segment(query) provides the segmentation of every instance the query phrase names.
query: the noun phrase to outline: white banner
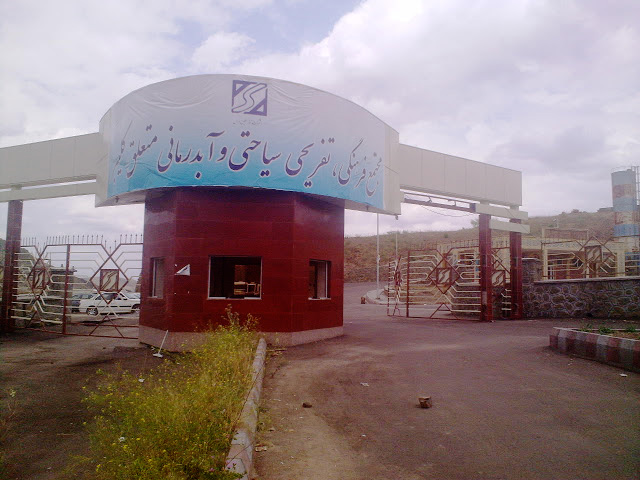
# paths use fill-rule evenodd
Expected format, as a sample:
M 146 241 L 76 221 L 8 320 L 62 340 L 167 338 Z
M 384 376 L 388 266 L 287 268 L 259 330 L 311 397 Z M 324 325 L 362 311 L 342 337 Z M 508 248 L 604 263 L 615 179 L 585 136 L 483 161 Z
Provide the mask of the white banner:
M 127 203 L 127 193 L 155 188 L 189 186 L 242 186 L 302 192 L 339 198 L 384 209 L 385 154 L 391 150 L 388 144 L 388 126 L 363 108 L 347 100 L 307 86 L 273 79 L 230 75 L 202 75 L 161 82 L 135 91 L 116 103 L 102 120 L 100 129 L 108 148 L 108 178 L 106 200 L 119 196 L 120 203 Z

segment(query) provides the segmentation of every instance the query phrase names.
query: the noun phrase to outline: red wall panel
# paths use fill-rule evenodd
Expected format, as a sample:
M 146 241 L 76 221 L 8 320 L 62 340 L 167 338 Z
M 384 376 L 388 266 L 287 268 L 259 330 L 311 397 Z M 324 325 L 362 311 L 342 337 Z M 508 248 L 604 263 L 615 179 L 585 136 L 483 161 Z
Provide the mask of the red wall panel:
M 149 297 L 151 285 L 149 275 L 143 275 L 140 324 L 159 329 L 180 332 L 195 331 L 220 322 L 228 303 L 244 317 L 248 312 L 260 318 L 260 330 L 268 332 L 292 332 L 341 326 L 343 305 L 344 208 L 304 194 L 278 191 L 217 188 L 185 188 L 162 192 L 151 192 L 145 201 L 144 272 L 150 272 L 151 259 L 157 257 L 165 258 L 165 290 L 163 299 Z M 260 299 L 208 299 L 210 256 L 257 256 L 262 258 L 262 294 Z M 312 300 L 308 298 L 309 263 L 311 259 L 331 261 L 330 299 Z M 191 276 L 176 276 L 175 272 L 189 263 Z

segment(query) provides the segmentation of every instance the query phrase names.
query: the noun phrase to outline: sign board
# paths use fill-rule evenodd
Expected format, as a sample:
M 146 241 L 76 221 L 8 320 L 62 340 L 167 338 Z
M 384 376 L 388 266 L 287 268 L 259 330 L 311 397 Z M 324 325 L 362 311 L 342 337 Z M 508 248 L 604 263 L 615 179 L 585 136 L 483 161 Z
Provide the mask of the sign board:
M 141 193 L 149 189 L 191 186 L 241 186 L 301 192 L 337 198 L 384 210 L 385 177 L 393 162 L 391 144 L 398 134 L 362 107 L 340 97 L 303 85 L 267 78 L 230 75 L 200 75 L 161 82 L 134 91 L 116 103 L 102 119 L 100 129 L 108 151 L 103 165 L 106 175 L 98 203 L 102 205 L 139 201 Z

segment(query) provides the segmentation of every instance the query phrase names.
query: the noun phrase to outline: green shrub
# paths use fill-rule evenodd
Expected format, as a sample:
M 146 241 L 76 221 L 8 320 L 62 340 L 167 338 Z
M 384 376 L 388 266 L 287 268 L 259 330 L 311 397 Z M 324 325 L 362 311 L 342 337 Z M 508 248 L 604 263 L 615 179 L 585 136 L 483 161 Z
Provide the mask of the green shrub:
M 228 325 L 205 333 L 206 341 L 190 353 L 176 356 L 151 373 L 139 378 L 125 372 L 115 376 L 110 376 L 84 399 L 95 416 L 89 427 L 91 445 L 91 479 L 237 479 L 237 475 L 224 470 L 225 458 L 251 382 L 251 369 L 256 337 L 246 325 L 240 325 L 239 316 L 227 308 Z M 249 323 L 254 321 L 249 315 Z
M 601 326 L 598 330 L 599 333 L 603 335 L 609 335 L 613 333 L 614 331 L 610 328 L 603 326 Z

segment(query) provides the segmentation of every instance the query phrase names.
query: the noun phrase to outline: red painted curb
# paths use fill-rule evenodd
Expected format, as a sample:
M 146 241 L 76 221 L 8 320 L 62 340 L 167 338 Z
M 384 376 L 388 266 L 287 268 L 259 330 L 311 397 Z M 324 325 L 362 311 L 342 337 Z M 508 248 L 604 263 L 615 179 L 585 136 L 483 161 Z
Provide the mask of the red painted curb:
M 583 332 L 568 328 L 554 327 L 554 331 L 549 338 L 549 343 L 551 348 L 560 352 L 575 355 L 580 357 L 597 361 L 636 372 L 640 372 L 640 340 L 626 339 L 589 332 Z M 603 350 L 598 356 L 598 345 Z M 632 355 L 627 351 L 633 346 Z

